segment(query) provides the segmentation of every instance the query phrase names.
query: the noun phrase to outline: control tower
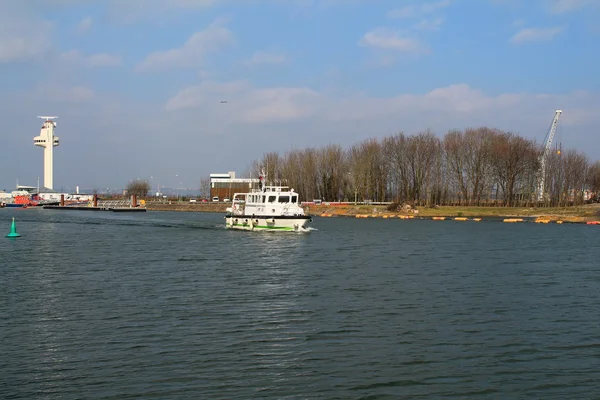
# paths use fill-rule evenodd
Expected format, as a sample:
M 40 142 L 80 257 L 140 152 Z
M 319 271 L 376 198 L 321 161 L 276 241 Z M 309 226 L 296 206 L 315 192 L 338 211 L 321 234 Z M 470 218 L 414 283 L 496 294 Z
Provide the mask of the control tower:
M 39 136 L 34 137 L 34 146 L 44 147 L 44 188 L 53 189 L 53 148 L 59 145 L 59 137 L 54 135 L 54 129 L 57 123 L 53 120 L 57 118 L 56 116 L 37 116 L 44 120 Z

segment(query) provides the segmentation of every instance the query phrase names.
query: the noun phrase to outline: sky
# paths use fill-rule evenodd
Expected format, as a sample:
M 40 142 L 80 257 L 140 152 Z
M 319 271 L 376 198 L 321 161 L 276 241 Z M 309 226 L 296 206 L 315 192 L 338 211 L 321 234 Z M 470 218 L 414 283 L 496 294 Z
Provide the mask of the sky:
M 132 179 L 149 179 L 153 186 L 196 188 L 211 173 L 234 171 L 241 177 L 265 153 L 339 144 L 345 148 L 369 138 L 382 138 L 401 132 L 411 134 L 429 130 L 442 137 L 448 130 L 484 126 L 510 131 L 542 143 L 556 109 L 563 109 L 558 136 L 564 147 L 582 150 L 593 160 L 600 159 L 600 140 L 596 140 L 600 124 L 600 0 L 169 0 L 0 0 L 0 65 L 2 137 L 0 148 L 0 189 L 13 190 L 16 184 L 36 185 L 38 176 L 43 184 L 43 149 L 32 144 L 41 127 L 40 115 L 58 115 L 56 132 L 61 142 L 54 150 L 54 188 L 122 188 Z

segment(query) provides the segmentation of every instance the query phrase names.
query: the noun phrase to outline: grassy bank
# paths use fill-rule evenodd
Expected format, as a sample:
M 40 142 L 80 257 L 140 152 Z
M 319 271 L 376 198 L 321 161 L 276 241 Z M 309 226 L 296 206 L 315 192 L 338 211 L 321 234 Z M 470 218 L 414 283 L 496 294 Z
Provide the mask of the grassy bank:
M 560 220 L 567 222 L 583 222 L 600 220 L 600 204 L 589 205 L 574 207 L 536 208 L 508 207 L 460 207 L 450 206 L 434 208 L 421 207 L 414 212 L 388 212 L 385 206 L 361 205 L 342 205 L 338 206 L 312 205 L 304 208 L 310 215 L 337 216 L 347 216 L 354 217 L 358 215 L 379 216 L 377 217 L 389 216 L 412 215 L 416 217 L 445 217 L 449 218 L 460 217 L 478 217 L 482 218 L 489 217 L 538 217 L 542 219 L 553 221 Z M 213 212 L 224 213 L 228 204 L 172 202 L 172 204 L 156 202 L 148 202 L 146 206 L 148 210 L 161 211 Z
M 199 212 L 214 212 L 225 213 L 226 209 L 230 204 L 220 203 L 217 204 L 213 203 L 198 203 L 176 202 L 169 203 L 157 202 L 147 202 L 145 207 L 149 210 L 156 211 L 176 211 Z
M 336 206 L 314 205 L 308 207 L 308 212 L 313 215 L 336 216 L 354 216 L 359 215 L 382 216 L 389 216 L 412 215 L 416 217 L 478 217 L 482 218 L 489 217 L 535 217 L 552 221 L 561 220 L 567 222 L 582 222 L 600 220 L 600 205 L 596 204 L 576 207 L 545 208 L 499 207 L 469 207 L 449 206 L 434 208 L 419 208 L 415 211 L 403 212 L 388 212 L 385 206 L 349 205 Z

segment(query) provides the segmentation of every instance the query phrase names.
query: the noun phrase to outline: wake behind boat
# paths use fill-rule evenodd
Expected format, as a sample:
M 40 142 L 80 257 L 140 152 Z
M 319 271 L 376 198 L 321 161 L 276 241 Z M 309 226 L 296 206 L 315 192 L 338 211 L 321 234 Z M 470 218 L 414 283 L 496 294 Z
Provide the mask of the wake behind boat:
M 305 214 L 304 210 L 300 205 L 298 193 L 286 186 L 266 186 L 265 182 L 266 178 L 264 174 L 259 177 L 260 188 L 247 193 L 235 193 L 232 199 L 232 206 L 227 208 L 226 221 L 226 228 L 242 230 L 259 231 L 294 231 L 299 232 L 308 231 L 306 227 L 308 223 L 312 222 L 312 218 Z

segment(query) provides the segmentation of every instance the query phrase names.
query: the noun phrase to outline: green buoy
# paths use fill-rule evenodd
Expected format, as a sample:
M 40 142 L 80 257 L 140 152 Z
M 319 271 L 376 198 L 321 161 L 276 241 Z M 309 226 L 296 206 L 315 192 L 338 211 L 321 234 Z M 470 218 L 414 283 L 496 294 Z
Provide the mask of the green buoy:
M 14 238 L 21 237 L 21 235 L 16 232 L 16 228 L 15 219 L 13 216 L 10 233 L 5 237 L 10 238 Z

